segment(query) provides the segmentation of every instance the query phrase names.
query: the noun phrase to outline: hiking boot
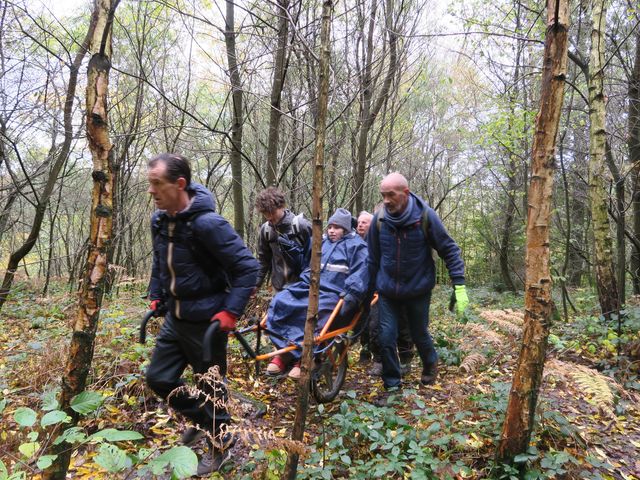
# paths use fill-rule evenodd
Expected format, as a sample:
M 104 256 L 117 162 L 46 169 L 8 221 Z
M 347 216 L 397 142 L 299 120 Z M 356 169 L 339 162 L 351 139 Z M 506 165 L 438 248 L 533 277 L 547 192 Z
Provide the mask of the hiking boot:
M 286 364 L 282 356 L 279 355 L 274 357 L 268 365 L 266 369 L 266 374 L 272 376 L 276 376 L 282 374 L 286 368 Z
M 359 357 L 359 363 L 361 364 L 368 363 L 371 359 L 372 356 L 369 350 L 363 348 L 360 352 Z
M 230 457 L 230 450 L 219 451 L 212 449 L 210 451 L 203 454 L 197 465 L 197 476 L 202 477 L 208 477 L 211 473 L 219 471 L 219 470 Z
M 380 376 L 382 375 L 382 371 L 383 367 L 381 362 L 374 362 L 368 373 L 372 376 Z
M 420 380 L 423 385 L 431 385 L 435 384 L 438 372 L 438 363 L 436 362 L 431 365 L 424 368 Z
M 197 476 L 208 476 L 212 473 L 217 471 L 231 458 L 231 449 L 235 444 L 237 437 L 230 433 L 225 433 L 221 439 L 217 439 L 215 444 L 212 444 L 210 440 L 208 440 L 209 448 L 208 452 L 204 453 L 198 463 L 197 470 Z
M 195 445 L 199 440 L 205 436 L 205 432 L 202 430 L 192 426 L 186 429 L 182 435 L 180 441 L 182 444 L 189 447 Z
M 300 378 L 301 374 L 300 362 L 299 361 L 294 364 L 294 365 L 288 374 L 288 377 L 293 379 L 296 380 Z

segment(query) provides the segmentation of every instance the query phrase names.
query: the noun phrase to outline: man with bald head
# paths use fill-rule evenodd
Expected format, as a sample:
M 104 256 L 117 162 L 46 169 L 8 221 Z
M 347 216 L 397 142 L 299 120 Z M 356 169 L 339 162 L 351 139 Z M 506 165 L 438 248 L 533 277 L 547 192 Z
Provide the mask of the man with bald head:
M 401 388 L 401 371 L 396 346 L 398 334 L 398 325 L 404 318 L 408 323 L 413 341 L 417 349 L 423 365 L 421 383 L 428 385 L 436 383 L 438 358 L 428 329 L 431 292 L 435 284 L 435 265 L 430 249 L 435 250 L 445 263 L 453 285 L 458 314 L 462 314 L 468 303 L 464 282 L 464 265 L 459 247 L 450 236 L 435 211 L 421 198 L 410 191 L 406 178 L 397 171 L 386 176 L 380 184 L 380 191 L 383 201 L 383 208 L 375 214 L 371 222 L 368 236 L 371 289 L 377 291 L 379 296 L 379 339 L 382 355 L 382 378 L 386 391 Z

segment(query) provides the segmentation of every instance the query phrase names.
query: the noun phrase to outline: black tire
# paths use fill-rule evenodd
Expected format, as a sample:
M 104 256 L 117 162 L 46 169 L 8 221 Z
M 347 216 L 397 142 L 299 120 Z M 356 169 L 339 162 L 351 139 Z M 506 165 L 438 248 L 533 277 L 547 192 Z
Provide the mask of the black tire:
M 339 392 L 344 382 L 348 365 L 348 344 L 345 339 L 341 339 L 334 342 L 323 352 L 316 357 L 314 370 L 312 371 L 311 386 L 312 394 L 318 403 L 328 403 L 335 399 Z

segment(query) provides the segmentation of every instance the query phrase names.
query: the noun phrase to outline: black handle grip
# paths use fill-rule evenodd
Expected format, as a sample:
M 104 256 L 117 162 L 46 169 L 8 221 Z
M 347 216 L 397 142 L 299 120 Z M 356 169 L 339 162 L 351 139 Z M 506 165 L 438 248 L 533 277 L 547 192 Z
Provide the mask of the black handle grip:
M 203 341 L 203 360 L 205 364 L 210 364 L 212 361 L 212 344 L 214 336 L 219 332 L 220 326 L 220 321 L 216 320 L 210 323 L 212 324 L 207 328 Z
M 457 302 L 455 294 L 455 290 L 451 295 L 448 308 L 450 312 L 453 312 L 456 304 Z
M 146 341 L 146 327 L 148 322 L 154 315 L 154 310 L 149 310 L 144 316 L 140 326 L 139 337 L 139 343 L 143 345 Z

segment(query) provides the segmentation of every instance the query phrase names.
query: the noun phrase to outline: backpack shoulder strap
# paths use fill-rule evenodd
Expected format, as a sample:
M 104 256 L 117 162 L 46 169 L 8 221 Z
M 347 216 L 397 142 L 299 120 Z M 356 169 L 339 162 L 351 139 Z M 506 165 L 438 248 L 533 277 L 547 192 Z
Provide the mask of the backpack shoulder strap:
M 310 222 L 305 218 L 303 213 L 294 216 L 291 223 L 292 231 L 292 236 L 296 239 L 299 244 L 304 245 L 308 238 L 311 236 L 310 231 Z
M 299 215 L 295 215 L 292 221 L 292 232 L 294 236 L 298 236 L 298 235 L 300 231 L 300 222 L 302 218 L 304 218 L 303 214 L 297 214 Z
M 260 234 L 263 243 L 267 243 L 267 240 L 270 236 L 272 227 L 269 222 L 265 222 L 261 227 Z
M 379 234 L 382 223 L 382 219 L 384 218 L 384 208 L 381 208 L 379 211 L 374 214 L 374 216 L 376 220 L 376 224 L 378 232 L 378 236 Z
M 152 239 L 154 242 L 156 238 L 161 231 L 164 222 L 166 217 L 166 215 L 159 213 L 161 214 L 154 214 L 151 225 L 152 235 Z

